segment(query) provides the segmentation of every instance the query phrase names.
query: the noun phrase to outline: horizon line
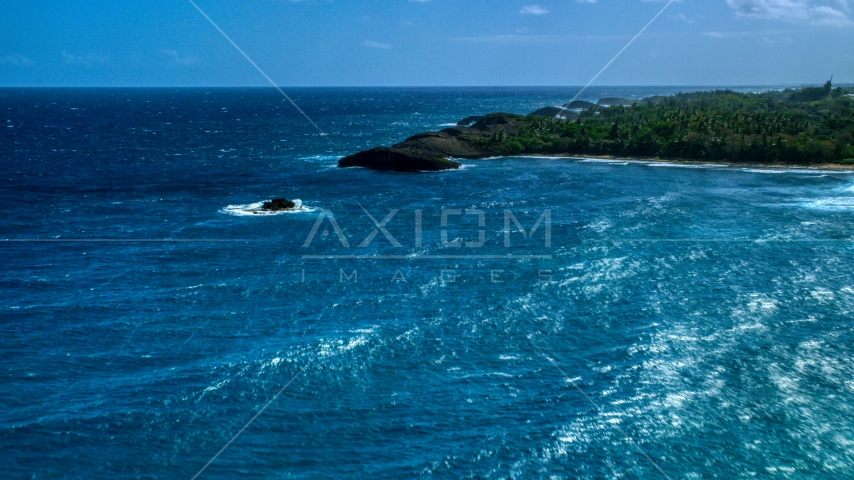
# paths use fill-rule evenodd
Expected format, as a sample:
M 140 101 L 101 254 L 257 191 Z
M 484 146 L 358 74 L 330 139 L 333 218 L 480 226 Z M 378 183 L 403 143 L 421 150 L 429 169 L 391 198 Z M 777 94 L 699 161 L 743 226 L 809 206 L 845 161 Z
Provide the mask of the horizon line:
M 252 85 L 200 85 L 196 86 L 178 85 L 149 85 L 135 86 L 91 85 L 85 86 L 75 85 L 0 85 L 0 89 L 154 89 L 268 89 L 275 90 L 274 86 Z M 584 85 L 324 85 L 320 86 L 304 85 L 276 85 L 281 88 L 310 89 L 346 89 L 365 88 L 388 89 L 410 88 L 417 89 L 440 88 L 470 88 L 474 89 L 487 88 L 552 88 L 581 89 Z M 771 88 L 821 85 L 823 82 L 811 83 L 804 83 L 755 84 L 674 84 L 600 85 L 592 88 Z M 842 82 L 833 84 L 839 86 L 854 86 L 854 82 Z

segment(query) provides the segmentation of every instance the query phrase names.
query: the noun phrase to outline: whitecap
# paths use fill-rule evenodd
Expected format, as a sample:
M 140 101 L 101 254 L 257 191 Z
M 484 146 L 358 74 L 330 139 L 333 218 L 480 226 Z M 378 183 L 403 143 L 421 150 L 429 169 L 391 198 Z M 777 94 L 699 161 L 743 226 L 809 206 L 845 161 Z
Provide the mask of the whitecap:
M 313 212 L 317 210 L 316 208 L 303 205 L 302 200 L 296 199 L 292 201 L 297 205 L 293 209 L 281 211 L 267 211 L 263 210 L 263 204 L 269 200 L 259 202 L 250 204 L 238 205 L 230 205 L 220 210 L 220 213 L 235 216 L 266 216 L 287 214 Z
M 570 157 L 560 156 L 536 155 L 515 155 L 517 156 L 501 157 L 495 157 L 498 158 L 502 158 L 525 159 L 544 159 L 555 160 L 566 159 Z
M 315 162 L 324 162 L 322 163 L 331 162 L 336 162 L 343 157 L 339 155 L 316 155 L 301 157 L 299 159 L 304 161 Z
M 854 210 L 854 197 L 850 196 L 834 196 L 830 197 L 822 197 L 814 199 L 802 201 L 794 204 L 796 206 L 817 210 L 830 211 L 845 211 Z
M 627 165 L 630 163 L 626 161 L 608 159 L 582 159 L 577 161 L 580 163 L 598 163 L 618 165 Z
M 742 171 L 750 173 L 758 173 L 775 174 L 779 174 L 786 173 L 786 170 L 782 169 L 742 169 Z
M 651 167 L 663 167 L 680 168 L 703 169 L 708 169 L 727 168 L 728 166 L 724 164 L 716 164 L 712 163 L 708 164 L 680 163 L 660 162 L 651 162 L 644 165 Z
M 854 171 L 844 170 L 833 170 L 810 168 L 782 168 L 784 167 L 776 168 L 773 167 L 769 168 L 743 168 L 742 171 L 752 173 L 780 174 L 787 173 L 807 174 L 814 175 L 816 174 L 823 175 L 829 172 L 838 173 L 852 173 Z
M 364 334 L 370 334 L 375 332 L 377 327 L 372 327 L 370 328 L 365 328 L 352 330 L 351 332 L 355 333 Z

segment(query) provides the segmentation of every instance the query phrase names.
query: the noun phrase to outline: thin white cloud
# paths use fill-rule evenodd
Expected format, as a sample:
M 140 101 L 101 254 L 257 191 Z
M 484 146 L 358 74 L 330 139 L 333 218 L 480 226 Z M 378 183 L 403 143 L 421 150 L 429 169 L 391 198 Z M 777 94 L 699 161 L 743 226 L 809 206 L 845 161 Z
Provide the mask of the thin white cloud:
M 695 21 L 684 14 L 682 13 L 678 13 L 678 14 L 671 16 L 671 18 L 691 24 L 695 23 Z
M 523 6 L 520 12 L 521 14 L 530 15 L 544 15 L 550 13 L 547 9 L 536 4 L 533 5 Z
M 21 55 L 6 55 L 1 57 L 0 58 L 0 65 L 8 65 L 24 67 L 31 67 L 36 64 L 29 58 L 25 56 Z
M 64 51 L 63 50 L 62 55 L 64 62 L 70 65 L 85 66 L 99 64 L 107 63 L 107 57 L 96 53 L 92 53 L 81 55 L 71 54 Z
M 811 25 L 832 26 L 845 26 L 854 25 L 851 18 L 853 0 L 726 0 L 728 5 L 741 17 L 777 20 Z
M 373 41 L 366 40 L 361 44 L 367 47 L 379 49 L 391 49 L 392 45 L 391 44 Z
M 179 65 L 186 66 L 193 66 L 198 65 L 201 63 L 198 58 L 190 56 L 182 55 L 176 50 L 161 49 L 160 52 L 163 55 L 171 59 L 175 63 Z

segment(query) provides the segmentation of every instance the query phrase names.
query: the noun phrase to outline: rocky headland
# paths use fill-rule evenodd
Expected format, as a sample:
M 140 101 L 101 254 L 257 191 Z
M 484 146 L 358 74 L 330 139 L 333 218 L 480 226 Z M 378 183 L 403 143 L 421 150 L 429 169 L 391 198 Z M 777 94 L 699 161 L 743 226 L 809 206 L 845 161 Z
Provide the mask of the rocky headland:
M 444 129 L 438 132 L 428 132 L 416 135 L 390 147 L 378 147 L 345 157 L 339 161 L 338 167 L 351 167 L 358 166 L 378 170 L 407 171 L 435 171 L 457 169 L 462 165 L 447 158 L 480 159 L 500 154 L 491 147 L 496 140 L 515 137 L 520 134 L 522 126 L 518 120 L 519 116 L 503 113 L 497 113 L 479 117 L 470 127 L 458 126 Z
M 827 164 L 854 164 L 854 100 L 844 88 L 833 89 L 829 81 L 825 86 L 751 94 L 738 93 L 727 90 L 651 97 L 639 100 L 604 98 L 595 103 L 577 101 L 558 107 L 546 107 L 526 115 L 499 113 L 469 117 L 460 121 L 456 127 L 416 135 L 390 147 L 378 147 L 341 158 L 339 167 L 359 167 L 405 172 L 450 170 L 460 168 L 461 164 L 450 159 L 472 159 L 525 154 L 610 156 L 791 165 Z

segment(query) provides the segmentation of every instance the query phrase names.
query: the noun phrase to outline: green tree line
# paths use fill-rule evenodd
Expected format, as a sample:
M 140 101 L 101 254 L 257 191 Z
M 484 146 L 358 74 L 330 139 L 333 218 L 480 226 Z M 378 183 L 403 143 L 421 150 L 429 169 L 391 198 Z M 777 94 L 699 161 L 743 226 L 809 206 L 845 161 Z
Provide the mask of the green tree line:
M 503 131 L 483 141 L 489 149 L 504 155 L 531 153 L 554 153 L 654 157 L 674 159 L 792 164 L 839 163 L 854 163 L 854 100 L 842 89 L 833 89 L 829 82 L 823 87 L 749 94 L 723 90 L 652 98 L 640 102 L 631 107 L 593 107 L 581 113 L 580 118 L 574 121 L 536 117 L 513 116 L 512 122 L 520 125 L 519 135 L 507 135 Z

